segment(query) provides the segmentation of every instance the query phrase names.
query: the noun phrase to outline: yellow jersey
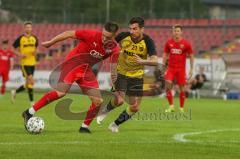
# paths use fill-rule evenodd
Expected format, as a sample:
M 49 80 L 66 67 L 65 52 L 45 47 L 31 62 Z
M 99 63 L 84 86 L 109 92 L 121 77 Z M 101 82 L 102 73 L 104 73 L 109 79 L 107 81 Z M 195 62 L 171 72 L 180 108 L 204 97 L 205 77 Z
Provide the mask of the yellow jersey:
M 143 59 L 147 59 L 148 56 L 156 55 L 156 50 L 155 45 L 153 41 L 148 35 L 144 34 L 143 33 L 143 37 L 140 41 L 136 42 L 133 42 L 130 35 L 130 32 L 122 32 L 116 36 L 115 40 L 119 43 L 121 48 L 118 60 L 117 67 L 117 71 L 118 73 L 129 77 L 136 78 L 143 78 L 144 70 L 144 66 L 142 65 L 137 64 L 134 60 L 134 53 Z
M 13 44 L 14 49 L 15 48 L 19 48 L 20 53 L 26 56 L 26 57 L 21 59 L 21 65 L 32 66 L 34 66 L 36 63 L 35 53 L 38 45 L 38 40 L 36 36 L 32 35 L 28 36 L 22 35 L 18 37 Z

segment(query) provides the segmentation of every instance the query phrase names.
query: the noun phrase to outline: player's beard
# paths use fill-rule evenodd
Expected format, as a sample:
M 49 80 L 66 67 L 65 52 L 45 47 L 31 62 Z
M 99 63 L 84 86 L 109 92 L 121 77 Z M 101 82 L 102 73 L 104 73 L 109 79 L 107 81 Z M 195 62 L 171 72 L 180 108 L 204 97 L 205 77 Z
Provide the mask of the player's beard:
M 135 42 L 137 42 L 141 40 L 142 39 L 142 35 L 140 34 L 139 36 L 135 36 L 132 34 L 130 35 L 132 40 Z

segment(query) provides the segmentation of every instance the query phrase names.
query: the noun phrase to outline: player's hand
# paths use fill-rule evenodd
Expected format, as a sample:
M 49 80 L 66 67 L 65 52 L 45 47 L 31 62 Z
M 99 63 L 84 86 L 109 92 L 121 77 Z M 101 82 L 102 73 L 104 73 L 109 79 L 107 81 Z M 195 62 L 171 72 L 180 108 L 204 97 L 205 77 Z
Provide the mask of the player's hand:
M 117 79 L 117 74 L 116 73 L 112 73 L 111 76 L 112 83 L 115 83 Z
M 23 54 L 19 54 L 20 58 L 26 58 L 27 56 Z
M 136 54 L 133 54 L 134 58 L 134 61 L 139 64 L 144 64 L 144 60 Z
M 49 48 L 52 44 L 52 42 L 50 41 L 46 41 L 41 43 L 42 45 L 43 46 L 47 48 Z
M 188 81 L 190 81 L 192 77 L 193 73 L 193 70 L 191 68 L 189 71 L 188 77 Z

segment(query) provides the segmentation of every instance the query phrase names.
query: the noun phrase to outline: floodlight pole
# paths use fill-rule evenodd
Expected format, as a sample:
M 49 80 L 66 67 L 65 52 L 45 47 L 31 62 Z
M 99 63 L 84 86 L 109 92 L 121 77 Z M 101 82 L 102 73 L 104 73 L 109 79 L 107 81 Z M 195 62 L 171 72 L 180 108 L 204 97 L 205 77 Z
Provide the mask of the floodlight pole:
M 110 0 L 106 0 L 106 22 L 108 22 L 110 18 Z

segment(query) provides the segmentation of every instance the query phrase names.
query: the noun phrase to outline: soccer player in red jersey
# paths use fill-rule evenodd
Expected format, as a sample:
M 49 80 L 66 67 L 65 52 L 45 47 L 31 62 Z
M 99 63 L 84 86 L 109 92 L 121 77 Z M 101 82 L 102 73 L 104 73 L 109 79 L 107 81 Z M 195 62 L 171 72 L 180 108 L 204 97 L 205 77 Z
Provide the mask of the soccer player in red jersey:
M 186 77 L 186 59 L 189 55 L 190 59 L 190 70 L 188 75 L 188 79 L 192 78 L 193 70 L 194 56 L 191 44 L 185 39 L 182 36 L 183 33 L 181 25 L 174 25 L 172 29 L 172 35 L 173 37 L 166 42 L 164 50 L 163 59 L 163 65 L 166 66 L 167 61 L 168 63 L 167 69 L 165 74 L 166 88 L 166 96 L 168 100 L 170 107 L 165 111 L 168 112 L 174 112 L 174 107 L 172 91 L 174 78 L 175 79 L 179 87 L 180 91 L 180 96 L 179 94 L 180 102 L 180 112 L 184 112 L 185 91 Z
M 51 102 L 56 100 L 64 96 L 69 90 L 75 81 L 81 89 L 84 94 L 89 96 L 92 103 L 87 113 L 86 117 L 79 130 L 79 132 L 90 133 L 90 131 L 88 127 L 98 112 L 99 108 L 103 101 L 99 88 L 98 82 L 92 70 L 92 66 L 97 63 L 109 57 L 111 62 L 116 64 L 119 51 L 119 48 L 117 44 L 114 40 L 115 35 L 118 30 L 118 25 L 112 22 L 108 22 L 103 27 L 102 31 L 90 30 L 85 30 L 67 31 L 60 34 L 55 37 L 49 41 L 43 42 L 42 45 L 46 47 L 49 47 L 60 41 L 70 38 L 78 39 L 80 42 L 67 56 L 60 68 L 60 77 L 58 81 L 55 89 L 47 93 L 30 108 L 23 112 L 23 117 L 26 126 L 27 121 L 40 109 Z
M 12 70 L 13 66 L 13 58 L 14 54 L 13 53 L 8 47 L 8 42 L 9 41 L 5 40 L 3 41 L 2 42 L 2 47 L 0 49 L 0 76 L 2 76 L 2 82 L 1 91 L 1 95 L 4 95 L 6 88 L 6 83 L 9 79 L 9 72 L 11 68 Z

